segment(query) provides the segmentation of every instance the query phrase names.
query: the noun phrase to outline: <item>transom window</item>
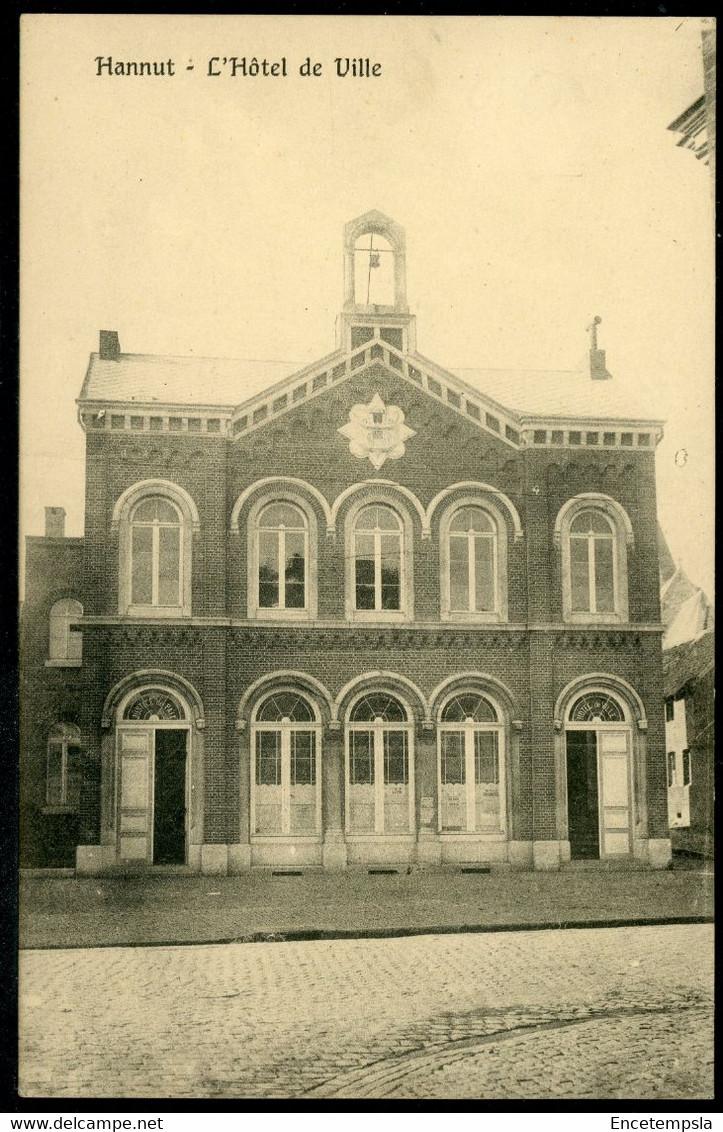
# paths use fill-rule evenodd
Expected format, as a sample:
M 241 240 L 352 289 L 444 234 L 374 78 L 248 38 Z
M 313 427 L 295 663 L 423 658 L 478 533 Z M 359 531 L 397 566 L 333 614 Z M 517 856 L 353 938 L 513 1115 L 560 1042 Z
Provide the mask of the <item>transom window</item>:
M 320 731 L 315 711 L 306 698 L 291 689 L 270 694 L 256 710 L 252 741 L 252 831 L 257 836 L 315 836 L 321 830 L 320 781 L 318 766 Z
M 391 507 L 380 504 L 364 507 L 357 516 L 354 526 L 353 542 L 355 594 L 355 609 L 369 611 L 402 610 L 402 521 Z
M 451 612 L 493 612 L 496 606 L 496 528 L 488 514 L 479 507 L 467 506 L 457 511 L 449 525 L 449 592 Z
M 184 712 L 177 700 L 168 693 L 162 689 L 147 689 L 131 700 L 124 712 L 123 719 L 130 721 L 159 721 L 180 720 L 184 718 Z
M 258 604 L 261 609 L 300 610 L 307 608 L 307 585 L 308 531 L 306 518 L 301 510 L 290 503 L 276 502 L 264 508 L 258 519 Z
M 625 717 L 617 700 L 604 693 L 590 693 L 582 696 L 573 704 L 569 714 L 569 720 L 576 723 L 593 722 L 617 723 L 625 721 Z
M 570 525 L 570 583 L 572 612 L 613 613 L 616 607 L 615 580 L 615 531 L 608 517 L 599 511 L 588 509 L 577 514 Z
M 131 604 L 135 606 L 156 607 L 180 607 L 182 603 L 182 519 L 178 508 L 167 499 L 158 497 L 141 500 L 133 510 L 131 520 Z
M 502 834 L 505 828 L 502 770 L 504 733 L 495 708 L 486 697 L 476 693 L 466 693 L 455 696 L 447 702 L 441 714 L 439 732 L 439 827 L 441 832 Z
M 77 726 L 65 723 L 59 723 L 54 725 L 49 734 L 47 752 L 46 804 L 51 807 L 77 808 L 80 796 L 80 732 Z
M 381 692 L 364 695 L 354 706 L 350 713 L 347 734 L 347 827 L 350 833 L 408 833 L 412 829 L 414 793 L 413 789 L 412 734 L 407 711 L 401 702 L 389 694 Z

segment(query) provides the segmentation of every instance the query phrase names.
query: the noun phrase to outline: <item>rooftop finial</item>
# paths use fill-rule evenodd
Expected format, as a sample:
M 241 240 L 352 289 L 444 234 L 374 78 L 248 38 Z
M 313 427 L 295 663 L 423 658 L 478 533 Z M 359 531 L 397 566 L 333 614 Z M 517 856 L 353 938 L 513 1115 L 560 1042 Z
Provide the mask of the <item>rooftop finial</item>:
M 605 380 L 610 379 L 612 375 L 607 370 L 605 360 L 605 351 L 598 348 L 597 329 L 598 325 L 602 322 L 601 316 L 595 315 L 588 327 L 586 328 L 590 336 L 590 346 L 589 350 L 590 362 L 590 375 L 593 380 Z

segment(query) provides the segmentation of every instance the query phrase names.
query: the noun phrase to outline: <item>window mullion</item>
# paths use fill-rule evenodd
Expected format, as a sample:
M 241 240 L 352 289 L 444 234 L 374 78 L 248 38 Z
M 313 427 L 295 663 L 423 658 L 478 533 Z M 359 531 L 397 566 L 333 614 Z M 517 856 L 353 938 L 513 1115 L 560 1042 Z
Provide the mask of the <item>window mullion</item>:
M 279 581 L 279 609 L 286 609 L 285 576 L 285 531 L 282 529 L 277 532 L 278 538 L 277 546 L 278 550 L 277 565 Z
M 474 730 L 473 726 L 467 725 L 464 731 L 465 753 L 465 767 L 466 789 L 465 793 L 466 803 L 466 820 L 468 832 L 474 832 L 476 828 L 476 780 Z
M 154 520 L 152 528 L 152 559 L 151 563 L 152 583 L 151 603 L 155 606 L 158 606 L 159 584 L 159 560 L 160 556 L 159 551 L 159 524 Z
M 468 600 L 470 611 L 476 611 L 476 539 L 473 533 L 469 533 L 467 537 L 468 541 L 468 569 L 469 573 L 468 592 Z
M 374 534 L 374 562 L 375 596 L 375 610 L 382 610 L 382 564 L 381 562 L 382 554 L 381 533 L 377 530 Z

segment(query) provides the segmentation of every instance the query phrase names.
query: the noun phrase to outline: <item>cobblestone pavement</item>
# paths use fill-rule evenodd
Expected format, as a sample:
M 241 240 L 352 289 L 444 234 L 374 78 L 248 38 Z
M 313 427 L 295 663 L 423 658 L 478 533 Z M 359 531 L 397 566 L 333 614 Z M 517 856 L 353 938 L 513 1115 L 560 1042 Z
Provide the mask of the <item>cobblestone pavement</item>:
M 712 1097 L 712 991 L 713 929 L 710 924 L 649 927 L 300 942 L 21 952 L 21 1094 L 27 1097 L 228 1098 L 573 1098 L 706 1099 Z

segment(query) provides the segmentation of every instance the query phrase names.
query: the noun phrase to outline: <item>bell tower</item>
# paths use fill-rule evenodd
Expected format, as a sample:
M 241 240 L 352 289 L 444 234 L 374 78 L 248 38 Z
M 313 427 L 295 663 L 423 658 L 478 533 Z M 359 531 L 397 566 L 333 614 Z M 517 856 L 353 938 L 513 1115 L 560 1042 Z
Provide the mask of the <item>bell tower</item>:
M 354 349 L 377 337 L 401 352 L 415 351 L 415 318 L 409 312 L 406 295 L 406 243 L 404 229 L 393 220 L 375 209 L 345 224 L 343 233 L 344 253 L 344 306 L 337 320 L 337 348 Z

